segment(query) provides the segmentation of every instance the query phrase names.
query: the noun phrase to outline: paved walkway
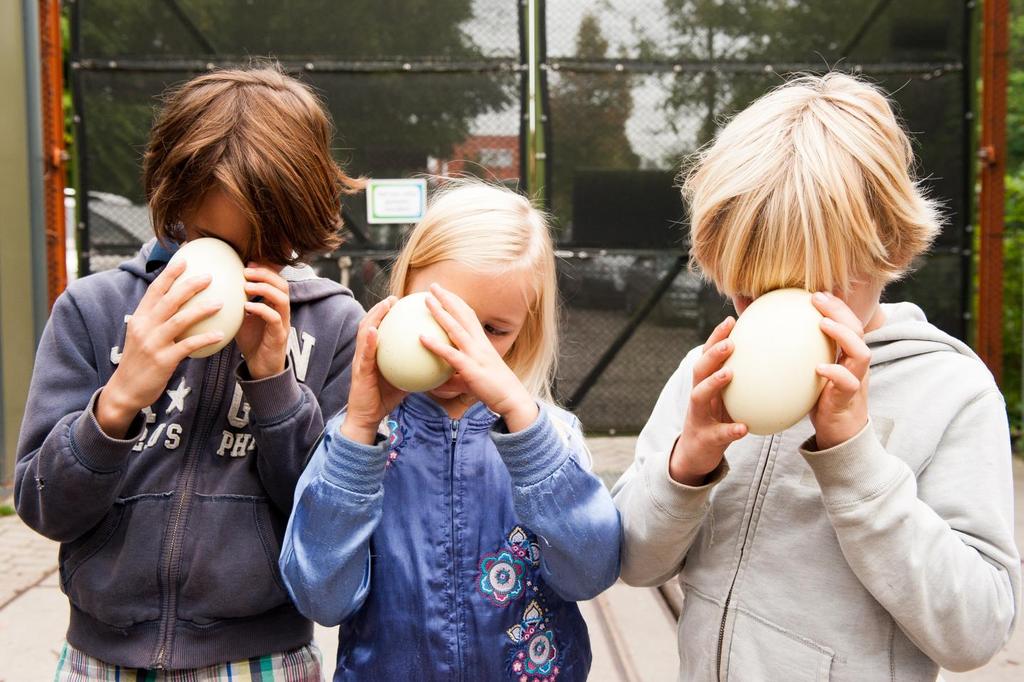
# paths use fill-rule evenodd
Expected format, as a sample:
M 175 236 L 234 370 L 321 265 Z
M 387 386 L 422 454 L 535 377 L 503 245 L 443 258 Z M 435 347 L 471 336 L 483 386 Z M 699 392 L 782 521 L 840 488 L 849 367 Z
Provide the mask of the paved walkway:
M 56 572 L 57 560 L 57 544 L 32 531 L 21 523 L 16 516 L 0 517 L 0 613 L 26 591 L 36 586 L 50 574 Z
M 16 516 L 0 517 L 0 682 L 32 682 L 52 679 L 68 616 L 68 604 L 59 587 L 56 545 L 26 528 Z M 663 599 L 656 590 L 632 588 L 620 583 L 581 607 L 590 629 L 594 653 L 591 682 L 633 682 L 674 680 L 677 664 L 673 619 Z M 1024 679 L 1024 626 L 1019 628 L 1006 648 L 985 668 L 966 674 L 942 673 L 946 682 L 1006 682 Z M 590 441 L 596 471 L 607 482 L 612 483 L 632 459 L 633 438 L 595 438 Z M 1019 546 L 1024 546 L 1024 462 L 1015 461 L 1016 496 L 1016 527 Z M 328 671 L 332 671 L 337 645 L 337 628 L 316 628 L 316 640 L 322 650 Z

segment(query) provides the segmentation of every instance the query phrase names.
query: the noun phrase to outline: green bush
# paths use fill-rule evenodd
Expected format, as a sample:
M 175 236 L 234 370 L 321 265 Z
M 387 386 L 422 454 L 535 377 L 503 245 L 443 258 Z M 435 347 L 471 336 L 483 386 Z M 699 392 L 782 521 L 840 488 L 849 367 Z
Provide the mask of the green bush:
M 1024 169 L 1015 174 L 1007 176 L 1004 253 L 1003 352 L 1003 392 L 1006 399 L 1011 425 L 1017 437 L 1019 448 L 1021 444 L 1021 435 L 1024 424 L 1022 413 L 1024 409 L 1024 398 L 1022 394 L 1022 351 L 1024 323 L 1022 308 L 1024 301 Z

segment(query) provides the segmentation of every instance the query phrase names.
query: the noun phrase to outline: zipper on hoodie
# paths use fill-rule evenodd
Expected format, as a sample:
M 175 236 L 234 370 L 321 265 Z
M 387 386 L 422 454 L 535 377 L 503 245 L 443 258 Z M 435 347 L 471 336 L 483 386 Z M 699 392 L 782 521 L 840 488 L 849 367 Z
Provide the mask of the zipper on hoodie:
M 449 492 L 452 566 L 451 573 L 455 578 L 453 582 L 453 611 L 456 627 L 455 638 L 457 671 L 458 671 L 457 679 L 462 681 L 462 670 L 463 664 L 460 635 L 459 590 L 459 584 L 456 561 L 455 524 L 455 457 L 460 419 L 450 420 L 450 432 L 451 438 L 450 443 Z
M 226 365 L 224 358 L 228 351 L 221 351 L 210 359 L 212 368 L 204 374 L 201 386 L 199 408 L 187 445 L 183 474 L 179 477 L 178 498 L 170 520 L 169 545 L 165 554 L 166 558 L 161 573 L 164 585 L 161 622 L 158 637 L 158 647 L 152 668 L 164 669 L 168 662 L 173 642 L 177 603 L 177 584 L 179 577 L 181 547 L 184 535 L 183 521 L 187 516 L 194 494 L 194 482 L 200 455 L 208 438 L 210 430 L 215 420 L 225 382 L 224 369 Z
M 747 542 L 754 515 L 754 510 L 752 506 L 750 517 L 747 519 L 740 548 L 739 557 L 723 607 L 723 614 L 720 625 L 716 661 L 716 678 L 722 682 L 722 671 L 724 640 L 727 623 L 729 606 L 740 568 L 741 568 Z M 761 488 L 771 455 L 774 442 L 774 435 L 770 436 L 766 455 L 762 464 L 760 474 L 756 488 L 754 506 L 756 506 L 756 498 Z

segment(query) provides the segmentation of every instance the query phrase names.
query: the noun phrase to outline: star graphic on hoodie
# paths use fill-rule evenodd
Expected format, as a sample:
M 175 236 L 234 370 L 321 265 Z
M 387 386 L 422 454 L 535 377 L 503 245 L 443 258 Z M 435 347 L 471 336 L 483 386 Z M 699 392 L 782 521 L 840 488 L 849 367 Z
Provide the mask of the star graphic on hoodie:
M 176 409 L 180 412 L 183 412 L 185 399 L 192 389 L 186 385 L 185 377 L 182 377 L 176 389 L 172 390 L 167 390 L 166 393 L 170 398 L 171 402 L 164 412 L 168 414 Z

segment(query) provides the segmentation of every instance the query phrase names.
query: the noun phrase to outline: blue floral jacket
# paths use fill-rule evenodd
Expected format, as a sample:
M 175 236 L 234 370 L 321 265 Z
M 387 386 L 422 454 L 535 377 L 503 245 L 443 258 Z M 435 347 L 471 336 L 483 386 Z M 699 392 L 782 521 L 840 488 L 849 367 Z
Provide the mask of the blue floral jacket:
M 590 462 L 576 418 L 546 404 L 534 424 L 519 433 L 503 433 L 502 423 L 480 403 L 452 421 L 439 406 L 423 394 L 410 395 L 387 420 L 388 436 L 374 447 L 354 443 L 339 435 L 340 416 L 332 419 L 299 482 L 280 560 L 286 586 L 302 614 L 324 625 L 342 624 L 335 680 L 514 680 L 518 682 L 586 680 L 592 657 L 586 627 L 575 601 L 591 598 L 607 588 L 618 577 L 621 525 L 608 491 L 589 469 Z

